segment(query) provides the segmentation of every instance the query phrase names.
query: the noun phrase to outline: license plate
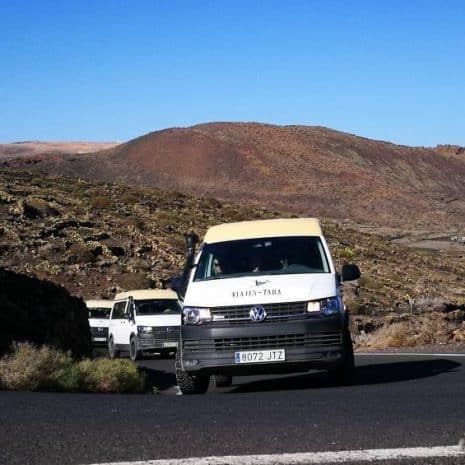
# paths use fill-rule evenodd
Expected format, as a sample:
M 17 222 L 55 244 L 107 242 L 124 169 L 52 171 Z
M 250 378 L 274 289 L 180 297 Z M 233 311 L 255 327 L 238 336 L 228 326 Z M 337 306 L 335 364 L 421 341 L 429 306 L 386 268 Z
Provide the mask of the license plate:
M 235 352 L 235 364 L 246 363 L 265 363 L 274 362 L 285 361 L 285 349 L 279 349 L 277 350 L 269 350 L 253 351 L 249 351 Z
M 163 347 L 168 348 L 174 347 L 178 347 L 178 343 L 176 342 L 164 342 L 162 345 Z
M 105 342 L 107 339 L 104 337 L 95 337 L 94 336 L 93 341 L 98 342 Z

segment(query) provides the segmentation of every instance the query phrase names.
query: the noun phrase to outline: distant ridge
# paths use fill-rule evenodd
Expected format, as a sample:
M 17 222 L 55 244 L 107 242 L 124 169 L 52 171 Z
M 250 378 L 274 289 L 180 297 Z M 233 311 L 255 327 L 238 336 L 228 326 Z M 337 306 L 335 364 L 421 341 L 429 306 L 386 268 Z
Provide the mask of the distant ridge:
M 111 148 L 118 144 L 117 142 L 69 142 L 65 141 L 53 142 L 37 141 L 17 141 L 6 144 L 0 144 L 0 159 L 3 159 L 15 157 L 29 157 L 47 153 L 60 153 L 64 154 L 81 153 L 89 153 Z
M 392 226 L 409 226 L 445 229 L 463 224 L 465 213 L 465 157 L 451 156 L 442 150 L 397 145 L 387 142 L 377 141 L 317 126 L 279 126 L 267 124 L 218 122 L 197 125 L 187 128 L 172 128 L 150 133 L 100 152 L 79 156 L 51 154 L 5 162 L 8 166 L 25 167 L 92 179 L 142 185 L 152 185 L 184 192 L 255 204 L 302 214 L 344 219 L 356 222 Z

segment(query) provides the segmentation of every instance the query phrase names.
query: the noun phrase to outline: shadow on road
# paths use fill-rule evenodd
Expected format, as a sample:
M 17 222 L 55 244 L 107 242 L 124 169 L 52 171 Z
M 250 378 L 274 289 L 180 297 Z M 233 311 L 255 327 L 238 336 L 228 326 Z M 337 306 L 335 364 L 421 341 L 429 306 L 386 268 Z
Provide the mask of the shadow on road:
M 146 354 L 143 360 L 138 362 L 139 367 L 146 376 L 147 381 L 146 385 L 151 390 L 154 386 L 159 391 L 163 391 L 168 390 L 177 385 L 174 369 L 174 354 L 167 355 L 163 356 L 159 354 L 151 354 L 153 355 Z
M 146 374 L 147 386 L 156 387 L 158 390 L 163 391 L 173 387 L 177 385 L 176 378 L 174 372 L 165 371 L 142 367 L 142 371 Z
M 412 361 L 372 364 L 356 367 L 353 377 L 344 384 L 347 386 L 381 384 L 390 383 L 430 377 L 455 370 L 462 364 L 444 359 Z M 316 388 L 323 388 L 337 386 L 328 380 L 324 372 L 318 372 L 275 378 L 269 378 L 257 381 L 247 382 L 233 387 L 228 393 L 236 393 L 281 390 L 290 390 Z

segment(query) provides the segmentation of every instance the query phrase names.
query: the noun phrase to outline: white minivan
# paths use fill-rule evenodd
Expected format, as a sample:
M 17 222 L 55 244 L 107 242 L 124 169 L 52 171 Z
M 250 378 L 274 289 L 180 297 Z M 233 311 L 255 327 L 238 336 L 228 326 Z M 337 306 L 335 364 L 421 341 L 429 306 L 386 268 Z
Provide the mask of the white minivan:
M 136 290 L 119 293 L 115 297 L 109 321 L 108 340 L 108 350 L 110 358 L 118 357 L 121 351 L 129 351 L 131 360 L 137 360 L 141 358 L 144 352 L 158 352 L 164 355 L 177 350 L 178 345 L 180 323 L 181 319 L 181 306 L 176 293 L 170 290 L 162 289 Z
M 88 309 L 88 318 L 91 336 L 92 345 L 97 346 L 107 346 L 108 327 L 110 314 L 113 303 L 111 300 L 88 300 L 85 302 Z
M 357 265 L 345 265 L 337 272 L 319 222 L 313 218 L 293 218 L 238 222 L 210 227 L 197 254 L 195 250 L 195 237 L 187 234 L 188 252 L 183 276 L 173 281 L 173 287 L 183 299 L 183 315 L 180 342 L 176 360 L 176 377 L 182 394 L 204 393 L 207 389 L 211 375 L 217 384 L 230 385 L 232 376 L 280 373 L 324 369 L 330 371 L 334 379 L 342 380 L 352 371 L 354 360 L 348 314 L 342 301 L 340 282 L 358 279 L 360 273 Z

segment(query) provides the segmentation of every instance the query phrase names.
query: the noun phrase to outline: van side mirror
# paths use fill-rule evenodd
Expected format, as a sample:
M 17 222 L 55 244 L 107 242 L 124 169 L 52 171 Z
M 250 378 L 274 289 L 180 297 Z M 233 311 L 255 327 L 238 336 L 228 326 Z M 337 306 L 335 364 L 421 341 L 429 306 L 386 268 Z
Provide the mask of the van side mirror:
M 341 273 L 341 279 L 343 282 L 348 281 L 352 281 L 360 278 L 361 274 L 359 269 L 357 265 L 353 264 L 346 264 L 342 266 Z
M 194 233 L 192 232 L 184 235 L 185 237 L 186 247 L 188 250 L 189 251 L 194 251 L 195 247 L 199 240 L 199 237 Z
M 186 252 L 185 257 L 186 259 L 182 275 L 173 278 L 170 285 L 171 289 L 175 291 L 180 299 L 183 300 L 184 296 L 185 296 L 189 277 L 194 264 L 195 250 L 196 245 L 199 241 L 199 237 L 193 232 L 184 235 L 186 244 Z
M 172 290 L 177 293 L 179 297 L 184 297 L 183 292 L 183 283 L 184 285 L 183 275 L 179 275 L 172 278 L 172 279 L 169 285 Z
M 128 310 L 126 316 L 129 321 L 134 321 L 135 318 L 134 313 L 134 300 L 132 296 L 130 296 L 128 300 L 129 300 L 128 305 Z

